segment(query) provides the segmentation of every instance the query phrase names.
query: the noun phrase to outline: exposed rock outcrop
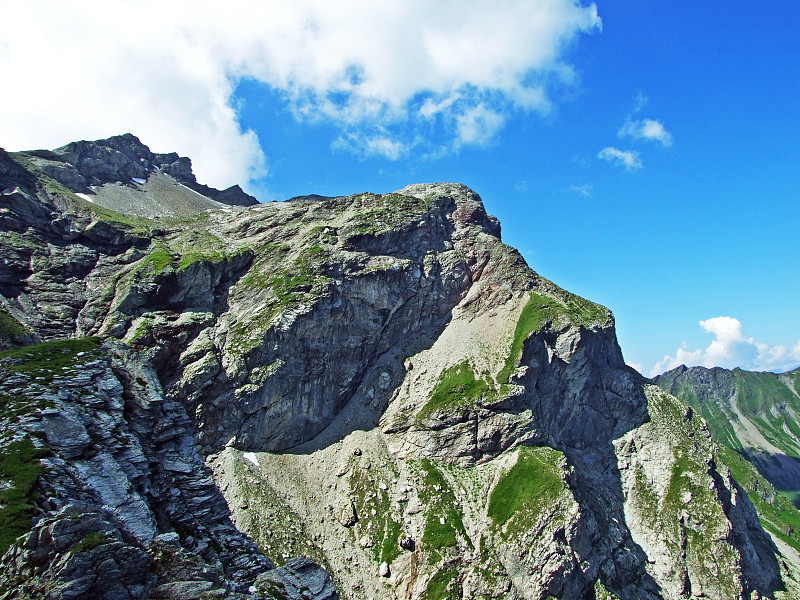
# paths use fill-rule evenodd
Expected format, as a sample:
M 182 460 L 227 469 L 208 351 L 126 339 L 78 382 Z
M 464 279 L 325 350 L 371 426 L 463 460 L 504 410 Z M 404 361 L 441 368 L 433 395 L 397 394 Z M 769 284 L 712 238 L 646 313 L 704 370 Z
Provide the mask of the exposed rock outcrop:
M 55 150 L 35 150 L 27 153 L 28 158 L 45 173 L 74 192 L 90 192 L 92 187 L 115 183 L 144 183 L 155 171 L 169 175 L 178 182 L 185 185 L 199 194 L 222 204 L 240 206 L 251 206 L 257 204 L 257 200 L 243 191 L 237 184 L 222 191 L 198 183 L 192 171 L 191 160 L 176 153 L 155 154 L 135 136 L 129 133 L 102 140 L 72 142 Z
M 89 358 L 50 375 L 26 373 L 32 357 L 7 354 L 7 394 L 47 402 L 15 422 L 10 443 L 27 443 L 32 465 L 39 450 L 53 452 L 38 485 L 47 492 L 29 508 L 36 520 L 4 557 L 9 582 L 29 576 L 30 595 L 57 586 L 79 597 L 98 585 L 97 574 L 124 582 L 113 597 L 190 597 L 216 594 L 325 599 L 339 595 L 349 598 L 656 598 L 774 598 L 794 592 L 791 568 L 760 525 L 752 505 L 724 467 L 703 421 L 624 366 L 609 310 L 564 291 L 530 270 L 518 252 L 500 242 L 500 227 L 474 192 L 459 184 L 420 184 L 390 194 L 303 198 L 240 209 L 219 205 L 208 194 L 188 195 L 168 186 L 189 179 L 188 163 L 172 156 L 149 155 L 132 135 L 95 143 L 77 143 L 49 153 L 0 154 L 1 309 L 34 340 L 97 337 L 109 340 Z M 232 520 L 275 562 L 289 561 L 278 570 L 231 525 L 221 493 L 230 507 Z M 146 180 L 137 196 L 121 190 L 122 176 Z M 76 186 L 93 186 L 94 199 Z
M 36 345 L 4 359 L 0 369 L 0 396 L 4 401 L 3 448 L 28 447 L 40 456 L 43 468 L 35 489 L 36 507 L 32 528 L 12 545 L 5 557 L 0 583 L 4 598 L 196 598 L 200 596 L 250 598 L 257 577 L 269 571 L 273 581 L 283 581 L 284 571 L 272 572 L 273 566 L 248 537 L 236 530 L 230 520 L 228 506 L 196 449 L 189 420 L 182 405 L 164 398 L 155 373 L 145 362 L 117 343 L 100 346 L 92 340 Z M 18 450 L 17 463 L 27 458 Z M 329 592 L 315 597 L 332 598 Z

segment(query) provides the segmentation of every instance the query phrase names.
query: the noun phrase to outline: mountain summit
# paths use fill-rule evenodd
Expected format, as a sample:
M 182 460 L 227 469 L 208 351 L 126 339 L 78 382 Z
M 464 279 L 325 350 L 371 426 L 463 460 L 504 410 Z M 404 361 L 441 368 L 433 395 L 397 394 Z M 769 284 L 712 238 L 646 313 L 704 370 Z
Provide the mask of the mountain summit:
M 557 287 L 531 270 L 517 251 L 501 243 L 500 226 L 474 191 L 455 183 L 413 184 L 394 193 L 301 197 L 288 202 L 233 207 L 191 181 L 173 155 L 148 155 L 133 135 L 43 152 L 0 154 L 0 307 L 2 438 L 4 550 L 0 585 L 8 598 L 427 598 L 621 599 L 798 597 L 795 576 L 800 559 L 762 530 L 755 508 L 721 459 L 703 418 L 625 366 L 609 310 Z
M 198 183 L 192 171 L 191 160 L 175 153 L 161 154 L 154 153 L 133 134 L 126 134 L 101 140 L 73 142 L 55 150 L 37 150 L 18 154 L 37 170 L 90 201 L 110 209 L 129 214 L 141 214 L 145 216 L 164 216 L 217 208 L 221 205 L 250 206 L 257 204 L 257 200 L 235 185 L 221 191 Z M 155 205 L 148 207 L 148 201 Z

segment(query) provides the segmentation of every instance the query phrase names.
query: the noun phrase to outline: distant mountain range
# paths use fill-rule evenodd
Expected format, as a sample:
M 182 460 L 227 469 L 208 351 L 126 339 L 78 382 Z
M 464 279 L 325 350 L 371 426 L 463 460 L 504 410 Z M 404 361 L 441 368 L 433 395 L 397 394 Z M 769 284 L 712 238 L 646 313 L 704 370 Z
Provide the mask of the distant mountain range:
M 800 493 L 800 369 L 781 374 L 717 368 L 691 367 L 680 366 L 657 377 L 653 381 L 658 386 L 688 403 L 706 419 L 712 434 L 718 441 L 737 451 L 756 466 L 760 473 L 778 489 L 793 495 Z
M 783 541 L 800 551 L 800 513 L 795 506 L 800 506 L 800 394 L 800 368 L 786 373 L 753 372 L 736 369 L 693 367 L 680 366 L 653 379 L 657 386 L 687 403 L 705 418 L 712 436 L 721 444 L 719 456 L 746 491 L 756 507 L 763 526 Z

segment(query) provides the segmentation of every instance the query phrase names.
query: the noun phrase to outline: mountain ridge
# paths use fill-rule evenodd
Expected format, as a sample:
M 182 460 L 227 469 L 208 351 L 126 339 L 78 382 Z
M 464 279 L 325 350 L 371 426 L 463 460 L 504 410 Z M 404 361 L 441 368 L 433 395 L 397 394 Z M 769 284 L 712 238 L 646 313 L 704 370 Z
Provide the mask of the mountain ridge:
M 715 438 L 741 454 L 756 466 L 760 473 L 778 489 L 795 494 L 800 493 L 800 429 L 797 425 L 800 412 L 800 368 L 783 373 L 753 372 L 747 370 L 680 366 L 653 379 L 656 385 L 681 398 L 701 412 L 708 422 Z
M 407 598 L 485 597 L 577 599 L 793 597 L 797 558 L 779 549 L 761 527 L 754 507 L 721 461 L 704 420 L 624 365 L 610 311 L 560 288 L 532 271 L 518 252 L 500 240 L 500 226 L 475 192 L 460 184 L 415 184 L 389 194 L 305 198 L 243 207 L 217 205 L 186 195 L 185 211 L 151 215 L 132 202 L 102 206 L 86 200 L 27 156 L 0 154 L 0 292 L 6 345 L 54 340 L 0 352 L 8 424 L 3 453 L 12 455 L 19 443 L 53 455 L 27 461 L 50 466 L 36 485 L 51 486 L 59 504 L 30 496 L 31 529 L 10 543 L 0 581 L 9 599 L 69 588 L 74 597 L 95 593 L 124 569 L 132 584 L 104 597 L 191 597 L 203 593 L 224 597 Z M 170 407 L 157 425 L 168 432 L 164 447 L 150 448 L 153 422 L 141 407 Z M 71 498 L 69 478 L 92 490 L 91 497 Z M 95 514 L 86 528 L 69 529 L 71 516 Z M 175 205 L 153 187 L 154 207 Z M 128 181 L 99 181 L 95 188 L 127 187 Z M 93 476 L 98 464 L 109 465 L 110 480 Z M 59 543 L 50 532 L 61 527 L 71 532 Z M 94 339 L 89 352 L 72 344 Z M 220 510 L 203 511 L 206 499 Z

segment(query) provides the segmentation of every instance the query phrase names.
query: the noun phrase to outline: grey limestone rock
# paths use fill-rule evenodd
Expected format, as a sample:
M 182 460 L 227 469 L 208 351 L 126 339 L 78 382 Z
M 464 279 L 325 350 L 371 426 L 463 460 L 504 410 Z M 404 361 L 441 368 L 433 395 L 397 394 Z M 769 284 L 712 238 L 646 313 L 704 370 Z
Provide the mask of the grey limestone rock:
M 338 600 L 339 596 L 328 573 L 311 560 L 304 558 L 296 558 L 290 560 L 283 566 L 260 575 L 255 582 L 255 588 L 270 597 L 285 598 L 289 600 Z
M 625 366 L 609 311 L 559 288 L 531 270 L 517 251 L 501 243 L 499 224 L 472 190 L 457 184 L 417 184 L 391 194 L 314 197 L 240 208 L 218 203 L 247 204 L 237 189 L 217 193 L 196 183 L 187 158 L 154 154 L 132 135 L 93 142 L 78 142 L 52 152 L 0 153 L 0 305 L 36 342 L 101 336 L 106 342 L 82 356 L 57 355 L 50 370 L 28 356 L 1 363 L 0 392 L 14 407 L 1 416 L 11 433 L 2 446 L 26 440 L 53 455 L 43 459 L 29 526 L 3 556 L 0 583 L 7 598 L 62 597 L 396 598 L 639 599 L 791 597 L 796 560 L 772 543 L 743 491 L 716 459 L 716 448 L 701 420 Z M 276 570 L 263 553 L 287 563 Z M 90 191 L 106 212 L 92 210 Z

